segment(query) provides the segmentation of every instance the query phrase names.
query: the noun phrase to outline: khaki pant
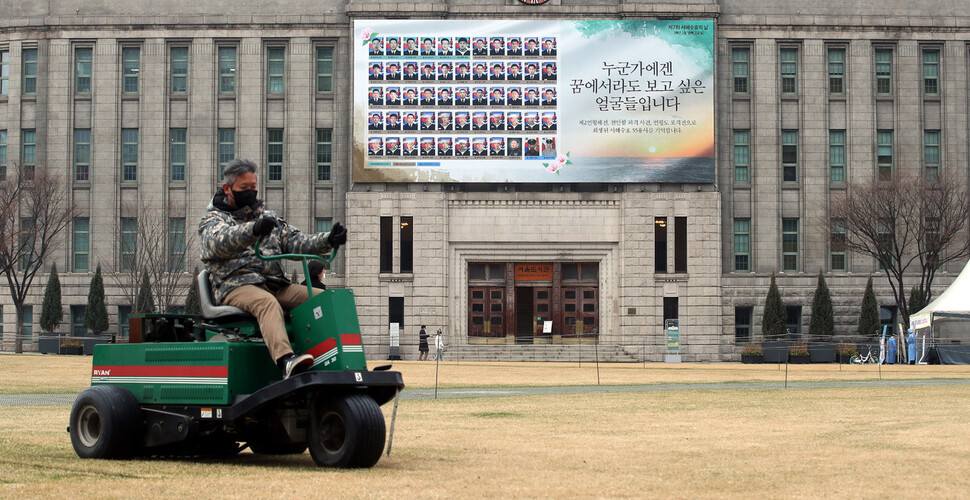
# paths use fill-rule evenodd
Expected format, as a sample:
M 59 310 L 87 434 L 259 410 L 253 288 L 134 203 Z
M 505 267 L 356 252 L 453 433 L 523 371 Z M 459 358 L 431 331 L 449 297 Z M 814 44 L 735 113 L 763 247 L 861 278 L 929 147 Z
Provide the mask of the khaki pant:
M 265 285 L 259 285 L 243 285 L 232 290 L 223 300 L 223 304 L 237 307 L 253 315 L 257 320 L 259 327 L 272 359 L 276 362 L 280 357 L 293 352 L 291 345 L 286 332 L 283 312 L 284 308 L 288 311 L 308 300 L 307 286 L 293 284 L 281 288 L 274 293 L 270 291 Z M 322 290 L 314 289 L 314 294 L 322 293 Z

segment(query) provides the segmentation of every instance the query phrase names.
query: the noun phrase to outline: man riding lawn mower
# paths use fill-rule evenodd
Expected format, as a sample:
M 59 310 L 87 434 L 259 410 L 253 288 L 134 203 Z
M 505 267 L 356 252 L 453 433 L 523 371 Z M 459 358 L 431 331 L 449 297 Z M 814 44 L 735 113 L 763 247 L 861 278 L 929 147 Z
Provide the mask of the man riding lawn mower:
M 404 385 L 400 373 L 388 371 L 390 365 L 367 370 L 353 294 L 350 289 L 318 289 L 289 283 L 279 260 L 301 260 L 308 281 L 307 260 L 332 261 L 348 234 L 338 222 L 329 233 L 306 235 L 274 216 L 256 197 L 255 165 L 247 160 L 233 160 L 224 171 L 225 185 L 214 197 L 199 226 L 205 270 L 198 278 L 202 317 L 180 314 L 133 314 L 129 344 L 98 344 L 93 359 L 92 386 L 81 393 L 72 408 L 69 431 L 76 453 L 83 458 L 125 458 L 135 455 L 233 455 L 248 447 L 257 454 L 301 454 L 308 448 L 317 465 L 337 467 L 371 467 L 378 461 L 385 444 L 385 422 L 379 406 L 395 398 Z M 318 257 L 333 250 L 328 259 Z

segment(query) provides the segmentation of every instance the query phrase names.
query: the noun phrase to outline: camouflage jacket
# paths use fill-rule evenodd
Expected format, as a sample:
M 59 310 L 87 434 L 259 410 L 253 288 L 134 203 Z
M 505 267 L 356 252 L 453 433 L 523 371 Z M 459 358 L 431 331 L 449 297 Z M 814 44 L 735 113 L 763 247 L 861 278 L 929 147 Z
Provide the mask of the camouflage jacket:
M 253 233 L 253 225 L 263 214 L 277 217 L 274 212 L 265 209 L 260 201 L 255 208 L 246 207 L 230 212 L 231 208 L 225 203 L 225 194 L 220 190 L 214 197 L 200 221 L 198 229 L 201 245 L 201 259 L 205 265 L 216 302 L 221 303 L 229 292 L 242 285 L 265 283 L 271 287 L 284 286 L 290 283 L 279 260 L 267 261 L 259 260 L 255 255 L 254 246 L 258 239 Z M 332 250 L 327 241 L 328 233 L 306 235 L 280 218 L 280 225 L 260 243 L 260 251 L 265 255 L 277 255 L 283 253 L 294 253 L 324 255 Z

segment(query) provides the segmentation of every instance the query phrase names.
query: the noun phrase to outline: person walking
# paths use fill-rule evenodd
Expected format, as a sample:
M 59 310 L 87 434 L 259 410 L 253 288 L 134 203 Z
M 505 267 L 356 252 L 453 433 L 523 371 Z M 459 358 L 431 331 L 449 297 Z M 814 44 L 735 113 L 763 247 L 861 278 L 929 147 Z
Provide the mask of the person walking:
M 443 352 L 445 348 L 443 341 L 442 331 L 438 329 L 435 335 L 434 339 L 436 347 L 436 360 L 441 362 L 442 358 Z
M 426 361 L 429 352 L 428 335 L 426 331 L 426 325 L 422 325 L 419 334 L 419 361 Z
M 895 364 L 897 352 L 897 342 L 895 336 L 890 336 L 888 340 L 888 351 L 886 361 L 887 364 Z
M 907 337 L 908 353 L 908 364 L 915 364 L 917 355 L 916 342 L 916 337 L 914 329 L 910 328 L 909 333 Z

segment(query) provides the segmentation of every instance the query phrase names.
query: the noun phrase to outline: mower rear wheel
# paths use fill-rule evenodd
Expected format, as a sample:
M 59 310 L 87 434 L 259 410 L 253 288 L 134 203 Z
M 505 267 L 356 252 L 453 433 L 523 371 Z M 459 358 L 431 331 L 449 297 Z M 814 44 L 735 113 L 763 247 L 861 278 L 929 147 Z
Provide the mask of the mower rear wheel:
M 131 457 L 140 444 L 143 419 L 139 404 L 131 392 L 122 387 L 106 385 L 89 387 L 78 396 L 72 408 L 69 427 L 72 444 L 78 456 L 84 458 L 123 459 Z
M 318 465 L 323 467 L 360 468 L 370 467 L 377 463 L 384 448 L 385 434 L 385 424 L 383 415 L 378 404 L 369 396 L 362 394 L 352 394 L 333 398 L 320 397 L 314 401 L 311 416 L 308 443 L 311 456 Z

